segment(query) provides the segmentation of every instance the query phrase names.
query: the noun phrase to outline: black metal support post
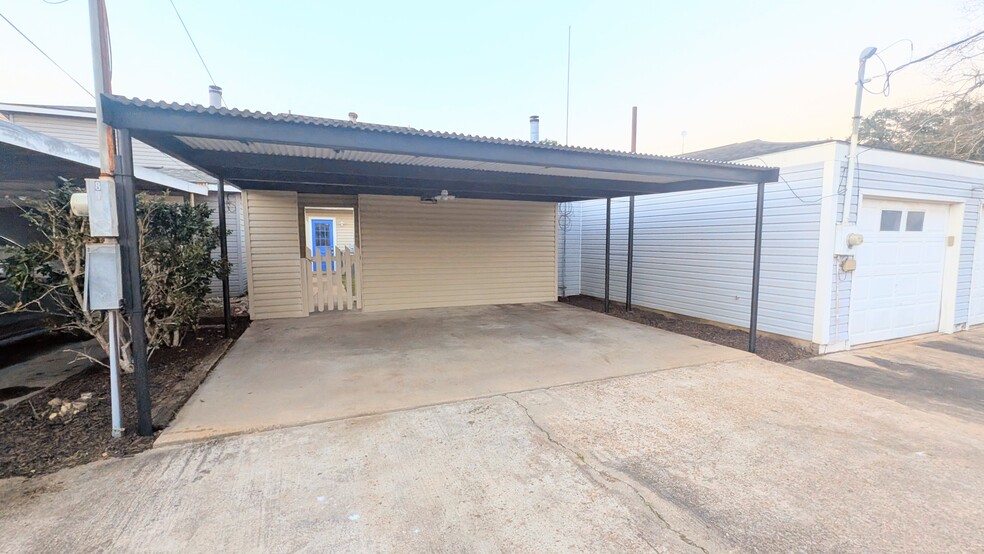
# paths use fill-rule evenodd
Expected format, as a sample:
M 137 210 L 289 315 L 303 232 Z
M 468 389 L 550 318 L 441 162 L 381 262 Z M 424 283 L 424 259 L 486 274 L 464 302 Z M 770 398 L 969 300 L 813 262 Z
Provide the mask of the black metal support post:
M 141 436 L 149 436 L 153 434 L 145 326 L 142 298 L 135 187 L 132 142 L 129 130 L 121 128 L 118 132 L 117 151 L 119 155 L 116 176 L 118 206 L 122 272 L 124 285 L 124 304 L 130 325 L 131 349 L 134 374 L 138 422 L 137 433 Z
M 754 353 L 756 349 L 758 315 L 761 261 L 765 184 L 764 182 L 758 183 L 755 221 L 751 300 L 750 309 L 749 342 L 748 351 Z
M 627 252 L 626 283 L 625 308 L 627 312 L 632 311 L 632 301 L 631 297 L 632 293 L 633 261 L 634 239 L 634 224 L 635 196 L 631 196 L 629 200 L 628 228 L 627 233 Z
M 230 296 L 229 273 L 230 268 L 228 256 L 228 246 L 227 239 L 228 233 L 226 219 L 225 184 L 224 178 L 219 178 L 217 190 L 217 202 L 220 242 L 220 256 L 222 267 L 222 273 L 221 277 L 225 336 L 228 338 L 231 336 L 231 313 Z
M 603 309 L 604 313 L 609 313 L 610 309 L 610 272 L 611 250 L 611 198 L 606 198 L 606 218 L 605 241 L 605 264 L 604 287 L 604 298 Z

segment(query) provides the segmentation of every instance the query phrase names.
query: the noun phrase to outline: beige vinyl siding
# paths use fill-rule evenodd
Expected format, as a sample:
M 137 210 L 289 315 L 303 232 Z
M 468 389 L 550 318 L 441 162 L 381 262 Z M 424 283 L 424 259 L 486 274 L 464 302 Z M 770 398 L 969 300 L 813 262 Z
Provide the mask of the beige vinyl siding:
M 299 252 L 297 195 L 293 192 L 250 191 L 242 193 L 245 206 L 248 276 L 250 299 L 250 315 L 252 319 L 303 317 L 308 315 L 304 304 Z
M 423 204 L 417 198 L 368 195 L 359 195 L 359 232 L 363 262 L 362 283 L 365 312 L 415 308 L 556 301 L 556 204 L 549 203 L 457 199 L 437 204 Z

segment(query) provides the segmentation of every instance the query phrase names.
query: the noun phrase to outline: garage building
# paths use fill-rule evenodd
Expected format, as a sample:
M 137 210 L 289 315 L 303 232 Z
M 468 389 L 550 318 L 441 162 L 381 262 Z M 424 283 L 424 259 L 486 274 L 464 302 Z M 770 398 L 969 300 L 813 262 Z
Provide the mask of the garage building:
M 693 153 L 686 156 L 781 167 L 780 181 L 767 185 L 762 246 L 760 330 L 792 339 L 822 352 L 934 332 L 950 333 L 984 321 L 984 226 L 979 225 L 984 195 L 984 164 L 861 147 L 850 211 L 851 231 L 862 234 L 864 243 L 843 256 L 836 225 L 841 221 L 849 145 L 843 142 L 779 143 L 752 141 Z M 741 276 L 749 271 L 749 240 L 754 228 L 755 188 L 748 186 L 636 197 L 632 304 L 735 326 L 744 326 L 752 290 Z M 603 296 L 605 202 L 589 201 L 562 206 L 561 245 L 561 288 L 563 293 Z M 613 203 L 611 298 L 624 299 L 628 201 L 620 198 Z

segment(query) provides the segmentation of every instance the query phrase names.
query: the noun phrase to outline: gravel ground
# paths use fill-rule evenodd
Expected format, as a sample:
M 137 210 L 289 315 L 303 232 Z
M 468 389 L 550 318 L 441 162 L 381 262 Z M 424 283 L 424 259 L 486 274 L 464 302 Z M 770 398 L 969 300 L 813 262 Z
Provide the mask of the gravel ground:
M 624 304 L 612 302 L 609 315 L 737 349 L 746 350 L 748 343 L 748 331 L 729 329 L 682 318 L 671 318 L 659 313 L 642 308 L 635 307 L 632 312 L 625 312 Z M 757 355 L 767 360 L 783 363 L 814 356 L 812 352 L 783 340 L 759 336 L 757 343 Z M 603 312 L 603 300 L 592 297 L 580 295 L 561 299 L 562 302 L 598 312 Z

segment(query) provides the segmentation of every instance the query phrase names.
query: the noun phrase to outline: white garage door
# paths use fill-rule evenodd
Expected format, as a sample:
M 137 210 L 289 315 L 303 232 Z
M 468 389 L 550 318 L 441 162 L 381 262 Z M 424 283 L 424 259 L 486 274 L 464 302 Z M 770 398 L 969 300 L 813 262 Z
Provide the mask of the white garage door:
M 984 206 L 982 206 L 978 227 L 974 255 L 969 322 L 972 325 L 984 323 Z
M 851 302 L 851 343 L 860 344 L 938 331 L 939 327 L 948 212 L 948 205 L 865 198 L 859 217 L 859 227 L 864 236 L 864 243 L 858 250 Z

